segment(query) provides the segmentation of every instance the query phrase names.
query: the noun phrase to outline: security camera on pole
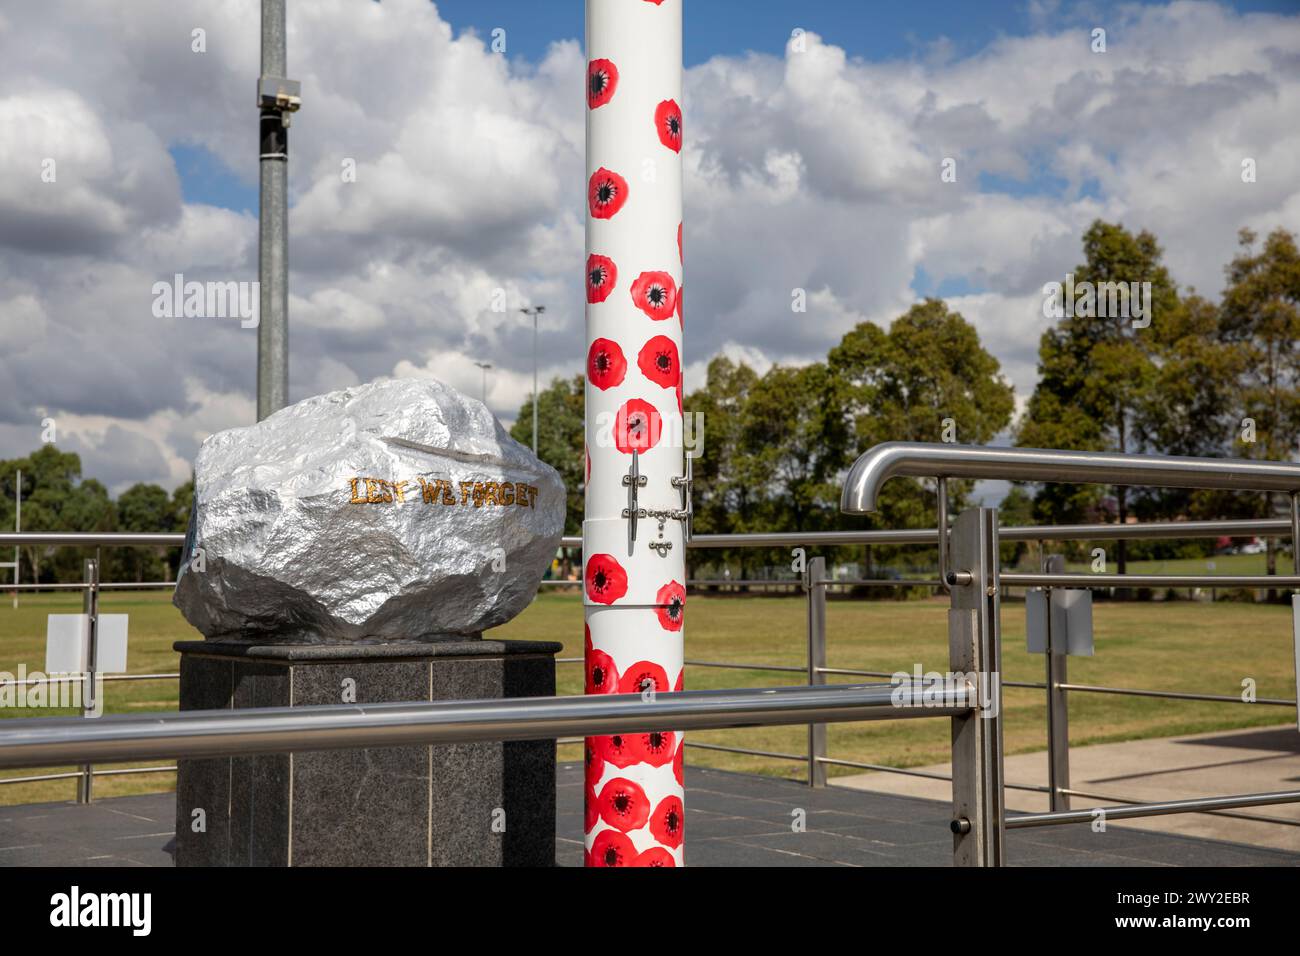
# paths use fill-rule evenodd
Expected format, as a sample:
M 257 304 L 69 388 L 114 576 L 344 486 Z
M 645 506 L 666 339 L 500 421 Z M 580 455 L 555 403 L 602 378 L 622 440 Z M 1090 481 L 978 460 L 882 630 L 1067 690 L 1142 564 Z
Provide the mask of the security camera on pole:
M 587 692 L 653 695 L 682 688 L 686 520 L 689 494 L 681 438 L 681 286 L 682 0 L 587 0 L 587 50 L 586 411 L 587 475 L 583 536 Z M 682 734 L 667 727 L 657 732 L 590 738 L 586 742 L 586 861 L 591 866 L 675 866 L 683 864 Z

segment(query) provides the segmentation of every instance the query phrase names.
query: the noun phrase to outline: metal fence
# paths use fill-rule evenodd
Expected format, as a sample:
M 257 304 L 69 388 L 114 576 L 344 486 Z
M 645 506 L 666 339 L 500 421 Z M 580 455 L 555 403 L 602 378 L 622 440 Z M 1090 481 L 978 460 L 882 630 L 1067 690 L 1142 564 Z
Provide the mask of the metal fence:
M 1280 463 L 889 443 L 864 454 L 848 476 L 842 506 L 852 514 L 871 511 L 882 482 L 897 475 L 938 479 L 939 527 L 923 529 L 692 536 L 691 549 L 921 545 L 938 546 L 940 572 L 935 578 L 830 580 L 823 557 L 810 557 L 801 580 L 751 583 L 799 587 L 806 600 L 805 666 L 688 659 L 689 666 L 804 675 L 806 687 L 676 694 L 667 709 L 647 710 L 640 699 L 586 698 L 302 709 L 235 712 L 214 723 L 212 714 L 118 717 L 88 722 L 40 719 L 0 725 L 0 767 L 46 766 L 67 760 L 85 761 L 79 771 L 0 780 L 2 784 L 76 778 L 81 800 L 90 801 L 94 776 L 171 771 L 174 766 L 95 770 L 91 762 L 208 754 L 207 746 L 226 747 L 221 753 L 473 739 L 556 738 L 559 743 L 579 743 L 584 735 L 671 726 L 692 729 L 807 723 L 806 752 L 784 753 L 687 741 L 696 748 L 804 763 L 810 786 L 826 786 L 829 765 L 951 781 L 953 789 L 953 826 L 957 863 L 999 864 L 1004 829 L 1091 821 L 1093 812 L 1070 810 L 1071 796 L 1129 805 L 1105 810 L 1110 820 L 1188 812 L 1216 813 L 1291 826 L 1294 821 L 1233 812 L 1242 808 L 1300 801 L 1300 790 L 1152 803 L 1074 789 L 1069 784 L 1068 702 L 1071 691 L 1243 705 L 1237 697 L 1070 683 L 1064 653 L 1047 652 L 1044 682 L 1000 681 L 1000 598 L 1007 588 L 1300 588 L 1300 503 L 1300 466 Z M 1045 787 L 1002 780 L 1002 720 L 978 700 L 979 688 L 949 676 L 947 684 L 929 691 L 962 704 L 935 709 L 905 695 L 901 706 L 895 685 L 828 685 L 828 677 L 891 678 L 895 672 L 828 667 L 825 600 L 831 587 L 932 587 L 950 593 L 950 672 L 992 675 L 999 695 L 1002 686 L 1043 690 L 1046 698 L 1049 781 Z M 946 482 L 950 478 L 1122 483 L 1285 492 L 1291 496 L 1291 519 L 1271 519 L 998 527 L 995 509 L 970 508 L 949 527 Z M 999 541 L 1036 542 L 1043 557 L 1047 542 L 1220 537 L 1261 536 L 1292 539 L 1293 575 L 1233 575 L 1069 574 L 1043 567 L 1038 573 L 1002 572 L 998 552 Z M 828 754 L 825 722 L 928 716 L 954 720 L 952 775 L 836 758 Z M 91 547 L 183 545 L 183 534 L 39 534 L 0 534 L 0 544 Z M 107 588 L 172 588 L 173 582 L 102 583 L 95 564 L 88 561 L 85 583 L 27 586 L 39 590 L 84 589 L 88 609 Z M 1049 813 L 1007 815 L 1001 802 L 1004 788 L 1046 793 Z M 105 675 L 103 681 L 177 679 L 177 674 Z M 1297 707 L 1296 699 L 1263 698 L 1250 705 Z M 688 586 L 742 585 L 744 580 L 688 580 Z M 507 710 L 487 720 L 488 703 Z M 564 538 L 563 546 L 580 547 L 581 538 Z M 583 658 L 559 658 L 560 664 L 582 663 Z M 1300 624 L 1294 650 L 1300 663 Z

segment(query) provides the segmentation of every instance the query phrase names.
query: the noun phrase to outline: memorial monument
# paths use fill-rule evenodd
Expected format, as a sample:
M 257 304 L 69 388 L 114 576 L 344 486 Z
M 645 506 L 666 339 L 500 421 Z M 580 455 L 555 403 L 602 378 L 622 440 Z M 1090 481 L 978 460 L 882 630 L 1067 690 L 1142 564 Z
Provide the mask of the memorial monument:
M 554 695 L 554 642 L 483 640 L 482 631 L 506 622 L 529 604 L 557 549 L 565 518 L 565 490 L 557 472 L 510 437 L 484 404 L 432 379 L 378 382 L 306 399 L 250 426 L 217 433 L 204 442 L 195 461 L 195 501 L 174 602 L 206 639 L 180 642 L 182 710 Z M 347 750 L 180 761 L 177 790 L 177 864 L 182 865 L 548 865 L 554 864 L 555 748 L 553 740 Z

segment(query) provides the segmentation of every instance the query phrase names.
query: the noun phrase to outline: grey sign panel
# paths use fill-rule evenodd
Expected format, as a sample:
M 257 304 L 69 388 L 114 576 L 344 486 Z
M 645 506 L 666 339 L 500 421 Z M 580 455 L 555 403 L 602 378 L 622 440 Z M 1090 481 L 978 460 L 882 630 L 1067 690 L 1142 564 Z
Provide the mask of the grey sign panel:
M 1046 589 L 1041 588 L 1032 588 L 1026 591 L 1026 613 L 1027 649 L 1028 653 L 1046 653 L 1048 649 L 1049 632 L 1048 602 Z
M 1063 633 L 1065 637 L 1064 652 L 1072 656 L 1093 656 L 1092 591 L 1085 589 L 1053 589 L 1051 594 L 1052 632 L 1054 646 L 1060 649 L 1061 645 L 1058 635 Z
M 1092 591 L 1085 589 L 1050 589 L 1034 588 L 1026 592 L 1027 651 L 1031 653 L 1047 653 L 1049 646 L 1056 652 L 1076 656 L 1092 656 L 1094 652 L 1092 620 Z

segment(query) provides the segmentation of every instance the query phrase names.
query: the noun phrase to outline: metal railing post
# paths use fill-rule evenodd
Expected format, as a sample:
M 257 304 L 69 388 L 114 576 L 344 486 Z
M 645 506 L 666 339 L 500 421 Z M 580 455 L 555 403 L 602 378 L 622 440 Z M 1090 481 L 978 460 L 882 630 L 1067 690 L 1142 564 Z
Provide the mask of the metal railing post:
M 95 688 L 94 669 L 96 657 L 98 602 L 99 564 L 97 559 L 86 559 L 84 563 L 84 576 L 86 584 L 83 600 L 83 611 L 88 617 L 87 641 L 84 649 L 81 688 L 81 714 L 84 719 L 93 712 Z M 94 768 L 92 763 L 86 763 L 81 768 L 77 790 L 77 803 L 88 804 L 93 801 L 93 780 Z
M 809 560 L 806 571 L 808 660 L 808 685 L 825 685 L 826 649 L 826 588 L 823 583 L 827 579 L 825 557 L 818 556 Z M 827 768 L 822 759 L 827 756 L 827 730 L 825 724 L 809 724 L 808 729 L 808 782 L 810 787 L 821 788 L 827 786 Z
M 1050 794 L 1050 811 L 1070 810 L 1069 786 L 1068 691 L 1061 686 L 1068 683 L 1066 648 L 1064 644 L 1065 635 L 1053 635 L 1051 625 L 1051 588 L 1044 588 L 1048 610 L 1047 619 L 1047 648 L 1045 652 L 1048 762 L 1048 782 Z M 1064 555 L 1042 555 L 1042 572 L 1052 574 L 1065 572 Z
M 1293 591 L 1291 598 L 1293 626 L 1293 655 L 1296 684 L 1297 716 L 1297 728 L 1300 729 L 1300 592 Z M 1290 499 L 1291 542 L 1294 574 L 1300 577 L 1300 495 L 1292 492 Z
M 953 524 L 949 551 L 951 607 L 949 613 L 950 670 L 956 675 L 967 675 L 977 707 L 968 714 L 952 718 L 952 773 L 954 866 L 1002 866 L 1004 861 L 1003 757 L 1000 680 L 1000 601 L 997 509 L 975 508 L 962 512 Z

